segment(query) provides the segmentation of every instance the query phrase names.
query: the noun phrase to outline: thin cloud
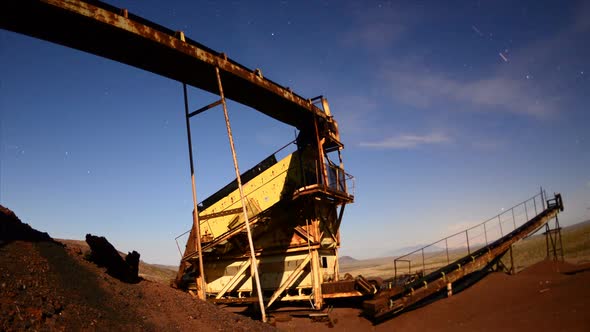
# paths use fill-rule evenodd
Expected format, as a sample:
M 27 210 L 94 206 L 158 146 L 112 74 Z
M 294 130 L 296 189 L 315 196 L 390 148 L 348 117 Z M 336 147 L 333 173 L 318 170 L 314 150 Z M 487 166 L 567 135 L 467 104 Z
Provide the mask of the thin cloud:
M 367 8 L 363 2 L 362 6 L 357 3 L 352 3 L 351 12 L 355 13 L 351 19 L 354 23 L 344 36 L 343 40 L 343 44 L 347 46 L 361 47 L 368 52 L 377 51 L 387 48 L 404 37 L 409 27 L 414 25 L 417 17 L 417 13 L 410 13 L 408 8 L 394 4 L 388 3 L 380 4 L 371 8 Z
M 445 110 L 455 109 L 472 112 L 500 112 L 525 115 L 535 118 L 546 118 L 567 109 L 572 92 L 568 84 L 562 83 L 568 79 L 566 71 L 560 71 L 561 64 L 566 64 L 570 67 L 584 68 L 583 56 L 588 54 L 588 50 L 580 47 L 584 42 L 590 29 L 590 5 L 585 5 L 580 7 L 576 16 L 570 25 L 557 32 L 511 50 L 509 59 L 505 53 L 499 52 L 501 65 L 492 63 L 486 69 L 492 69 L 487 76 L 478 78 L 457 77 L 457 73 L 440 68 L 428 66 L 428 59 L 420 58 L 403 58 L 389 59 L 383 62 L 377 78 L 381 83 L 383 93 L 395 101 L 420 109 L 435 108 Z
M 422 136 L 418 135 L 402 135 L 395 137 L 390 137 L 380 141 L 370 142 L 361 142 L 359 146 L 368 148 L 389 149 L 411 149 L 426 145 L 435 145 L 444 144 L 450 142 L 451 140 L 449 136 L 437 133 Z
M 576 15 L 574 21 L 574 28 L 575 30 L 584 32 L 590 29 L 590 3 L 586 2 L 583 2 L 581 6 L 576 10 Z
M 426 72 L 415 65 L 411 63 L 400 64 L 400 63 L 386 65 L 383 70 L 381 76 L 387 88 L 386 93 L 396 100 L 417 108 L 430 108 L 442 105 L 451 105 L 456 109 L 481 111 L 498 110 L 514 113 L 530 115 L 537 117 L 543 117 L 554 112 L 557 107 L 552 99 L 542 95 L 524 80 L 498 75 L 484 79 L 463 81 L 451 78 L 443 72 Z
M 507 143 L 505 141 L 498 139 L 485 139 L 481 140 L 476 140 L 471 142 L 471 145 L 474 149 L 482 151 L 496 151 L 501 149 L 505 147 Z
M 368 22 L 362 25 L 357 29 L 351 30 L 348 34 L 344 42 L 348 45 L 354 46 L 359 44 L 369 50 L 379 50 L 388 47 L 402 36 L 406 29 L 403 25 L 392 21 L 386 22 Z
M 336 113 L 341 133 L 348 135 L 364 134 L 368 131 L 373 130 L 375 125 L 372 120 L 375 116 L 375 112 L 378 105 L 377 104 L 374 98 L 370 98 L 369 96 L 348 94 L 350 95 L 343 95 L 330 98 L 330 105 L 332 106 Z

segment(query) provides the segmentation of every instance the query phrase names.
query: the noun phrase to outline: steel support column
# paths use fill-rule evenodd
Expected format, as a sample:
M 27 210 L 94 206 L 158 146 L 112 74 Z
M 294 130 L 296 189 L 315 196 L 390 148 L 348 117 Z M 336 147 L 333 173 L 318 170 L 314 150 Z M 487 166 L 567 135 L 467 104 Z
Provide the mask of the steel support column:
M 318 310 L 322 308 L 323 304 L 323 299 L 321 287 L 321 279 L 320 269 L 321 271 L 320 264 L 320 260 L 319 253 L 317 249 L 311 251 L 311 268 L 313 287 L 313 294 L 314 308 Z
M 197 278 L 198 296 L 201 300 L 206 300 L 206 284 L 203 263 L 202 259 L 201 240 L 200 226 L 198 212 L 198 208 L 196 190 L 193 159 L 192 146 L 192 142 L 190 126 L 190 120 L 188 104 L 188 100 L 186 84 L 183 82 L 183 90 L 185 111 L 185 115 L 189 153 L 189 157 L 192 187 L 193 207 L 193 227 L 195 231 L 196 248 L 194 249 L 198 252 L 199 268 L 199 277 Z
M 255 253 L 249 221 L 247 210 L 246 201 L 244 195 L 235 148 L 227 108 L 226 102 L 223 91 L 223 88 L 218 67 L 215 68 L 221 102 L 223 109 L 227 132 L 233 160 L 236 176 L 236 180 L 238 185 L 242 207 L 250 250 L 251 258 L 251 265 L 256 285 L 262 319 L 263 323 L 267 321 L 263 299 L 263 294 L 259 278 L 258 265 L 256 261 Z

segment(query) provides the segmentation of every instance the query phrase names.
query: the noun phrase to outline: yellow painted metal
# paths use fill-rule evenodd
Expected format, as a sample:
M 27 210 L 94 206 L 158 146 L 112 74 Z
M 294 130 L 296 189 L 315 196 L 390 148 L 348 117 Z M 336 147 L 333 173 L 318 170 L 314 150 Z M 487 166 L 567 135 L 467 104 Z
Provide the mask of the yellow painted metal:
M 249 217 L 253 219 L 261 212 L 266 210 L 280 201 L 282 196 L 288 191 L 290 195 L 297 188 L 290 188 L 293 184 L 302 183 L 299 160 L 299 153 L 296 152 L 287 156 L 253 179 L 243 185 L 244 196 L 247 201 L 247 208 Z M 202 221 L 201 224 L 201 234 L 206 238 L 213 239 L 244 223 L 243 215 L 241 211 L 237 213 Z M 237 189 L 232 192 L 209 207 L 200 212 L 200 215 L 207 215 L 235 209 L 241 206 L 239 189 Z
M 275 290 L 285 283 L 294 270 L 306 259 L 309 257 L 309 253 L 305 251 L 288 255 L 279 255 L 268 257 L 260 258 L 260 276 L 263 290 Z M 240 273 L 240 269 L 243 265 L 245 260 L 224 260 L 222 261 L 206 263 L 206 267 L 208 279 L 207 288 L 207 293 L 212 294 L 216 294 L 223 290 L 227 284 L 232 282 L 235 276 Z M 226 290 L 229 292 L 252 292 L 253 281 L 251 275 L 247 274 L 236 287 Z M 297 288 L 312 288 L 312 279 L 309 273 L 309 266 L 304 271 L 304 275 L 298 281 Z
M 266 291 L 274 291 L 282 285 L 287 284 L 289 278 L 298 267 L 305 263 L 302 274 L 298 277 L 297 284 L 287 288 L 312 290 L 314 286 L 314 278 L 311 273 L 311 268 L 306 259 L 312 259 L 308 250 L 304 250 L 298 252 L 288 253 L 281 255 L 275 255 L 259 257 L 259 266 L 262 288 Z M 230 259 L 211 262 L 207 262 L 205 265 L 208 280 L 207 285 L 207 294 L 231 293 L 235 295 L 238 292 L 248 293 L 252 291 L 253 281 L 250 274 L 244 270 L 244 266 L 246 258 L 240 260 L 236 259 Z M 334 273 L 337 259 L 333 251 L 319 251 L 318 265 L 316 267 L 318 272 L 317 279 L 319 283 L 337 280 Z M 317 249 L 312 251 L 317 253 Z M 240 282 L 236 282 L 238 277 Z M 322 263 L 324 260 L 326 265 Z

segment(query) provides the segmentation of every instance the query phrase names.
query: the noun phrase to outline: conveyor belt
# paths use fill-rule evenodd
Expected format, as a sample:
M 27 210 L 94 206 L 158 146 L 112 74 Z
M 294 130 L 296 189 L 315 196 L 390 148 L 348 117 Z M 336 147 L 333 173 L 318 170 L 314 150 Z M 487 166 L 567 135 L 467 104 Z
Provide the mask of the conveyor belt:
M 180 32 L 169 29 L 132 14 L 125 10 L 97 1 L 63 0 L 14 0 L 3 2 L 0 14 L 0 28 L 56 43 L 137 67 L 187 84 L 218 95 L 215 67 L 219 67 L 226 98 L 251 107 L 280 121 L 301 129 L 312 129 L 314 116 L 321 120 L 331 122 L 331 117 L 310 101 L 294 93 L 288 88 L 266 79 L 259 70 L 251 70 L 228 58 L 225 54 L 214 51 L 201 44 L 186 37 Z
M 374 298 L 363 302 L 363 308 L 367 316 L 372 317 L 375 321 L 379 321 L 401 312 L 412 305 L 446 288 L 448 283 L 452 283 L 471 273 L 479 270 L 500 258 L 516 242 L 535 232 L 552 219 L 556 217 L 559 211 L 563 211 L 563 205 L 560 194 L 556 194 L 555 198 L 549 201 L 547 208 L 515 230 L 492 243 L 478 250 L 407 285 L 401 290 L 396 288 L 383 290 Z

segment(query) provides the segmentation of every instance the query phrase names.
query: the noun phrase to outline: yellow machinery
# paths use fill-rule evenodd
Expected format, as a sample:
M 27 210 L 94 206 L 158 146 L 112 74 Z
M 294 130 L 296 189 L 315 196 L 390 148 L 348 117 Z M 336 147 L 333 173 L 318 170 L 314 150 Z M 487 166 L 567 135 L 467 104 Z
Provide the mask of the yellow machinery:
M 176 286 L 196 289 L 199 298 L 220 301 L 249 301 L 256 295 L 264 321 L 264 309 L 278 300 L 311 300 L 316 307 L 321 307 L 325 298 L 359 294 L 375 288 L 362 281 L 348 280 L 339 282 L 337 252 L 339 245 L 339 228 L 345 205 L 353 201 L 350 184 L 351 177 L 344 172 L 337 124 L 330 112 L 327 101 L 321 97 L 308 99 L 264 77 L 260 70 L 247 68 L 221 52 L 217 52 L 187 37 L 183 31 L 172 30 L 133 14 L 127 10 L 98 1 L 70 0 L 36 0 L 32 1 L 8 1 L 0 15 L 0 28 L 42 39 L 137 67 L 182 83 L 183 88 L 194 207 L 193 223 L 180 264 Z M 222 105 L 237 180 L 197 205 L 190 128 L 190 118 L 218 105 Z M 296 151 L 281 160 L 271 156 L 247 172 L 240 173 L 227 109 L 226 98 L 247 106 L 297 129 Z M 218 95 L 220 100 L 190 112 L 186 87 L 193 87 Z
M 344 171 L 341 155 L 342 145 L 338 140 L 338 133 L 335 121 L 331 119 L 323 126 L 315 124 L 312 131 L 301 131 L 294 143 L 297 150 L 278 161 L 275 153 L 241 175 L 244 199 L 252 234 L 261 287 L 268 307 L 278 300 L 286 301 L 311 300 L 315 307 L 321 308 L 325 298 L 363 295 L 354 280 L 339 282 L 338 264 L 339 228 L 345 205 L 352 202 L 353 178 Z M 246 227 L 238 184 L 234 181 L 199 204 L 199 219 L 204 270 L 204 280 L 200 280 L 196 247 L 196 229 L 191 231 L 187 241 L 177 280 L 177 286 L 196 290 L 204 284 L 206 296 L 216 302 L 257 302 L 248 246 Z M 329 112 L 326 99 L 320 97 L 322 108 Z M 368 285 L 368 291 L 372 292 L 374 288 Z
M 264 309 L 278 299 L 310 299 L 320 308 L 324 298 L 346 293 L 360 294 L 349 281 L 335 285 L 329 283 L 338 279 L 337 249 L 339 245 L 339 227 L 345 205 L 354 201 L 348 182 L 351 178 L 344 172 L 340 153 L 343 147 L 339 140 L 337 125 L 324 98 L 307 99 L 264 77 L 259 69 L 250 69 L 236 62 L 223 53 L 215 51 L 187 37 L 183 31 L 172 30 L 133 14 L 127 10 L 98 1 L 70 0 L 7 1 L 0 13 L 0 28 L 24 34 L 90 53 L 143 69 L 182 83 L 184 95 L 194 205 L 193 224 L 180 265 L 176 285 L 183 287 L 196 287 L 199 298 L 220 301 L 246 301 L 256 294 L 264 321 Z M 236 174 L 236 181 L 197 205 L 189 119 L 207 110 L 222 105 Z M 297 129 L 296 152 L 279 161 L 273 155 L 249 171 L 240 173 L 227 110 L 226 98 L 247 106 Z M 187 87 L 193 87 L 218 95 L 221 100 L 189 113 Z

